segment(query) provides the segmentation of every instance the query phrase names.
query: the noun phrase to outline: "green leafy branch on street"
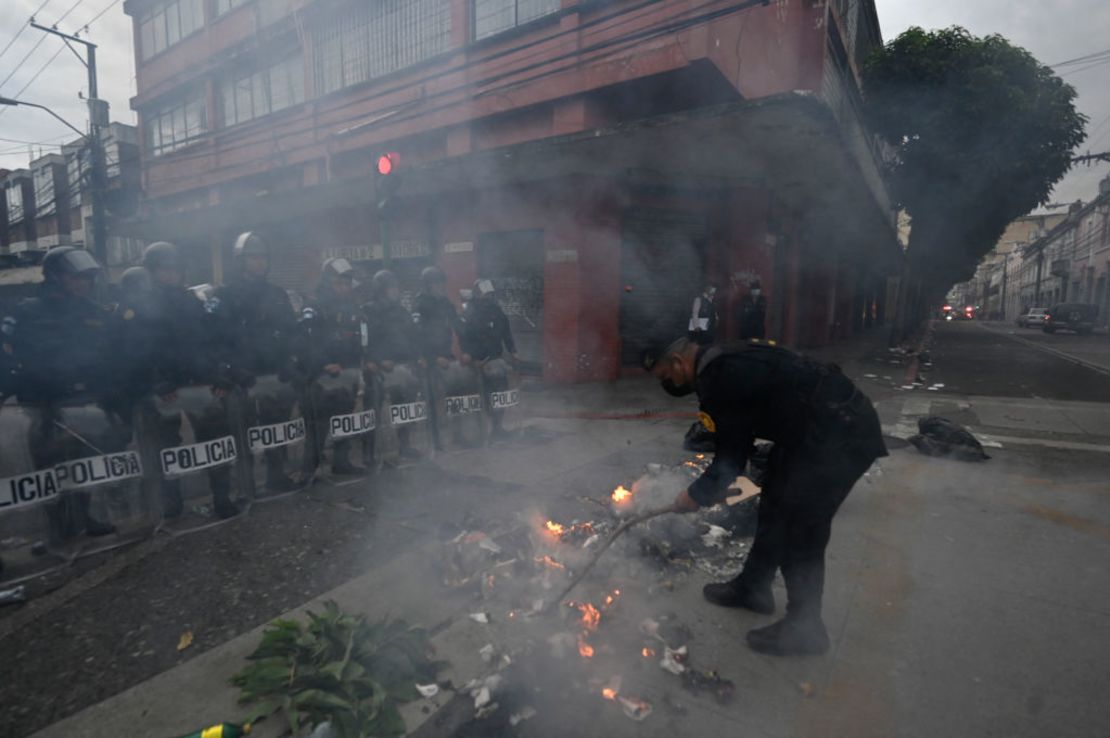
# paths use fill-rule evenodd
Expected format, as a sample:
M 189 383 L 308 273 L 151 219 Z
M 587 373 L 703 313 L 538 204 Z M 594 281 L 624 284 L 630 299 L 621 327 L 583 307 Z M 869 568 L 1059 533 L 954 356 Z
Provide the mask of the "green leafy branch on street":
M 307 625 L 294 620 L 277 620 L 268 627 L 257 650 L 247 658 L 252 662 L 232 678 L 232 684 L 241 688 L 240 703 L 253 705 L 250 722 L 281 712 L 295 736 L 306 726 L 312 727 L 330 721 L 334 734 L 342 738 L 387 737 L 402 736 L 406 729 L 397 706 L 419 697 L 415 684 L 434 681 L 444 662 L 431 659 L 428 632 L 398 619 L 384 619 L 371 623 L 364 616 L 343 613 L 335 602 L 328 601 L 322 614 L 308 613 Z

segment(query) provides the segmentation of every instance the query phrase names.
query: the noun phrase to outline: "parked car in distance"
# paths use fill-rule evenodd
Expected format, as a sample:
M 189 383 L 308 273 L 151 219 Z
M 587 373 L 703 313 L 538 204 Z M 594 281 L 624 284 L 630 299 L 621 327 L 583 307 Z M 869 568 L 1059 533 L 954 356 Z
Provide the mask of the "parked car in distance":
M 1026 328 L 1037 326 L 1043 326 L 1048 309 L 1044 307 L 1035 307 L 1029 309 L 1026 313 L 1018 317 L 1016 322 L 1019 327 Z
M 1081 335 L 1090 334 L 1093 330 L 1098 311 L 1097 305 L 1078 303 L 1065 303 L 1053 306 L 1046 315 L 1043 323 L 1042 330 L 1047 333 L 1054 333 L 1061 330 L 1071 331 Z

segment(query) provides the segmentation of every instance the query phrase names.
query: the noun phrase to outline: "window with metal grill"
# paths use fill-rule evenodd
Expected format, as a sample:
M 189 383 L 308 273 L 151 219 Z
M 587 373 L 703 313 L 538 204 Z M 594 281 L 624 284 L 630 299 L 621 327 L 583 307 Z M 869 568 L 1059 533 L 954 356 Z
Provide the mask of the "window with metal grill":
M 303 55 L 298 53 L 288 58 L 262 70 L 240 72 L 221 80 L 218 87 L 223 127 L 232 126 L 304 102 L 304 72 Z
M 146 137 L 147 151 L 149 155 L 156 156 L 176 150 L 194 141 L 206 133 L 208 126 L 203 92 L 199 89 L 191 92 L 182 97 L 144 113 L 144 133 Z
M 551 14 L 556 13 L 561 8 L 561 0 L 473 0 L 473 39 L 480 40 L 517 27 Z
M 157 4 L 143 12 L 139 18 L 140 42 L 140 51 L 142 59 L 147 59 L 171 46 L 200 28 L 204 25 L 203 0 L 168 0 L 168 2 Z
M 395 72 L 423 61 L 447 50 L 451 39 L 451 0 L 377 0 L 372 3 L 352 5 L 323 22 L 314 30 L 316 89 L 321 95 Z
M 43 217 L 55 214 L 57 207 L 55 196 L 55 186 L 52 166 L 48 165 L 35 170 L 33 174 L 33 184 L 35 195 L 36 217 Z
M 6 188 L 6 194 L 9 223 L 14 224 L 23 221 L 25 215 L 24 210 L 22 187 L 20 182 L 16 181 L 8 184 Z

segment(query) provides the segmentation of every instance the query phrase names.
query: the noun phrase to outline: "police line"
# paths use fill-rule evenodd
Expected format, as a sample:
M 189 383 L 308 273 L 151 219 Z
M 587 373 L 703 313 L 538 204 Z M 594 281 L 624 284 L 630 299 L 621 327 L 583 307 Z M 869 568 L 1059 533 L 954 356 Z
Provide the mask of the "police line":
M 84 489 L 111 483 L 115 483 L 142 476 L 143 471 L 140 456 L 135 450 L 83 458 L 64 462 L 51 469 L 40 470 L 0 480 L 0 511 L 53 500 L 61 491 Z

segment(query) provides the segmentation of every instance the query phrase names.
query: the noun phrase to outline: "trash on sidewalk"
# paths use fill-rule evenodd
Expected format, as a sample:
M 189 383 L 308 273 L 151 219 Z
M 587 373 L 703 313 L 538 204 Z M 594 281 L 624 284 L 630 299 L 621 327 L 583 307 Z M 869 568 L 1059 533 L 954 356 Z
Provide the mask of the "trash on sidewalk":
M 17 604 L 27 601 L 25 585 L 22 584 L 15 587 L 3 590 L 0 590 L 0 606 L 5 605 Z
M 525 706 L 518 711 L 509 716 L 509 724 L 514 727 L 521 723 L 534 717 L 538 714 L 534 707 L 529 706 Z
M 189 630 L 182 633 L 179 639 L 176 649 L 179 652 L 184 650 L 191 646 L 194 640 L 194 636 L 193 631 Z
M 470 619 L 476 622 L 484 624 L 489 624 L 490 620 L 489 614 L 485 612 L 480 612 L 476 613 L 471 613 L 469 616 Z
M 929 416 L 917 419 L 919 433 L 907 439 L 920 452 L 928 456 L 947 457 L 967 461 L 979 461 L 989 459 L 981 444 L 970 431 L 957 423 L 939 416 Z
M 435 696 L 439 693 L 439 686 L 434 683 L 425 685 L 418 684 L 414 685 L 423 698 L 431 698 Z
M 688 653 L 687 646 L 683 646 L 677 649 L 664 648 L 664 655 L 660 662 L 660 667 L 666 671 L 676 675 L 682 675 L 686 670 L 684 663 Z
M 220 723 L 189 734 L 182 738 L 241 738 L 248 735 L 251 731 L 250 724 L 239 726 L 228 723 Z M 308 738 L 330 738 L 334 735 L 329 721 L 319 725 Z
M 715 670 L 705 671 L 694 669 L 688 669 L 682 676 L 682 686 L 689 691 L 696 693 L 703 691 L 710 692 L 719 704 L 726 704 L 732 699 L 735 688 L 734 682 L 723 678 Z

